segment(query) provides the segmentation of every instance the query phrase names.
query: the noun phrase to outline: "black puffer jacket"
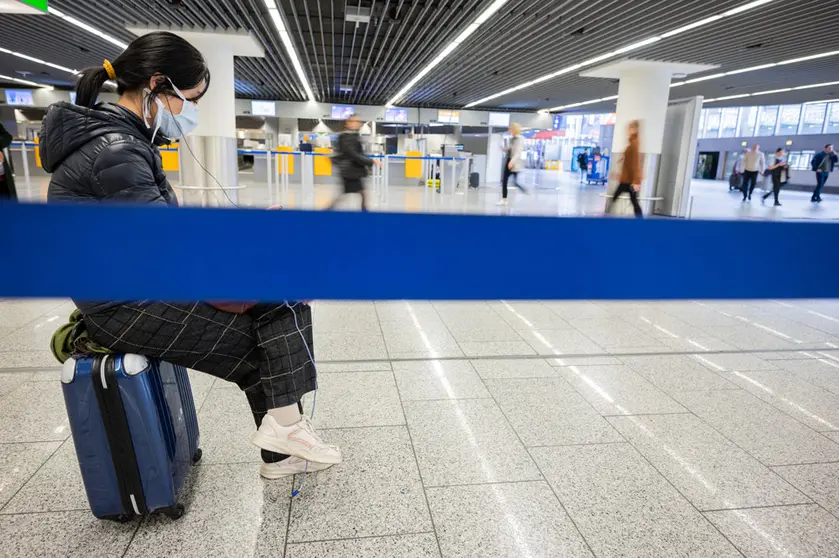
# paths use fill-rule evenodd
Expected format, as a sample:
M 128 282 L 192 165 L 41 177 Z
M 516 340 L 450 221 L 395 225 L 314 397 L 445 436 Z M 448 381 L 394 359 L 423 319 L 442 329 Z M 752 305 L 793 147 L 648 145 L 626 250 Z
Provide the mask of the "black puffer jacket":
M 53 174 L 49 187 L 48 198 L 50 202 L 76 203 L 105 202 L 144 203 L 166 205 L 177 205 L 177 198 L 166 177 L 158 150 L 151 140 L 152 132 L 136 114 L 116 104 L 102 103 L 91 109 L 60 101 L 50 107 L 44 119 L 40 137 L 41 159 L 45 170 Z

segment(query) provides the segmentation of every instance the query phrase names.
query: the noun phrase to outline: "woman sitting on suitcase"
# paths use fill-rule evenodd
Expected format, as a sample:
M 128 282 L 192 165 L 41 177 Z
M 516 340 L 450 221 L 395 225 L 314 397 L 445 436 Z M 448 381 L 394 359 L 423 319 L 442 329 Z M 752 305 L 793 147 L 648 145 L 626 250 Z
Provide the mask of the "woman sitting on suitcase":
M 118 301 L 100 302 L 76 301 L 91 340 L 113 351 L 155 357 L 237 383 L 247 396 L 257 427 L 252 441 L 263 450 L 262 477 L 281 478 L 307 469 L 320 470 L 342 461 L 341 450 L 322 441 L 299 404 L 304 394 L 316 389 L 316 373 L 312 352 L 312 316 L 310 307 L 304 303 L 237 305 L 148 301 L 132 302 Z M 190 133 L 197 126 L 199 101 L 210 85 L 210 74 L 201 53 L 181 37 L 165 32 L 156 32 L 137 38 L 114 62 L 82 71 L 77 87 L 76 105 L 59 102 L 48 109 L 41 134 L 41 155 L 44 168 L 53 174 L 47 195 L 50 202 L 97 203 L 118 202 L 176 206 L 178 201 L 163 171 L 157 147 Z M 96 98 L 107 79 L 116 82 L 120 96 L 117 103 L 96 103 Z M 125 262 L 114 269 L 130 273 L 130 255 Z M 157 239 L 150 223 L 149 240 L 151 248 Z M 95 248 L 96 239 L 79 239 Z

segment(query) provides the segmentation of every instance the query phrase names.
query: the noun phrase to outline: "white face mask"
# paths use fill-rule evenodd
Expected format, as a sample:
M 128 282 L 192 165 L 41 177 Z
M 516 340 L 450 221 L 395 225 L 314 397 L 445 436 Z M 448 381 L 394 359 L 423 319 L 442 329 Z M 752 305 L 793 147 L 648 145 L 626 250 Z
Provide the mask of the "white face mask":
M 152 138 L 153 142 L 158 130 L 170 140 L 180 139 L 194 131 L 198 124 L 199 109 L 195 103 L 186 99 L 177 87 L 169 80 L 175 93 L 184 103 L 181 112 L 176 115 L 169 112 L 160 98 L 156 97 L 154 101 L 158 108 L 154 121 L 154 132 Z M 148 127 L 152 127 L 148 123 L 150 116 L 150 104 L 146 99 L 143 103 L 143 115 Z M 144 91 L 147 99 L 151 92 L 147 87 Z

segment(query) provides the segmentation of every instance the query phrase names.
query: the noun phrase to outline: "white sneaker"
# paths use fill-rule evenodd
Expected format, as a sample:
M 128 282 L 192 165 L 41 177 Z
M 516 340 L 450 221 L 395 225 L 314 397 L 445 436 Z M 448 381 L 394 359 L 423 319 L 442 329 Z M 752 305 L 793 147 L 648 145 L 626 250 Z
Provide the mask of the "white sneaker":
M 496 203 L 496 206 L 507 206 L 508 204 L 508 200 L 503 198 Z
M 276 480 L 299 474 L 306 472 L 315 472 L 324 470 L 333 466 L 333 464 L 329 464 L 308 462 L 295 456 L 290 456 L 284 460 L 274 463 L 262 463 L 260 467 L 260 473 L 261 477 L 271 480 Z
M 325 443 L 315 431 L 308 416 L 304 415 L 298 423 L 287 427 L 282 426 L 270 415 L 266 415 L 263 419 L 260 428 L 252 435 L 252 442 L 261 449 L 297 457 L 313 463 L 332 464 L 342 463 L 342 456 L 339 448 Z

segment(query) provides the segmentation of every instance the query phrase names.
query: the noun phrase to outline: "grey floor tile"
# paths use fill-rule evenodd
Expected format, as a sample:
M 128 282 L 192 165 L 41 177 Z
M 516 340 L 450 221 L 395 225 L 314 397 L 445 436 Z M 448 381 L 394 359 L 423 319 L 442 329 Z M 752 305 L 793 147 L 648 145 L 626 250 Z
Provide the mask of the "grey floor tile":
M 316 358 L 324 360 L 372 360 L 387 359 L 388 356 L 381 333 L 372 334 L 358 333 L 320 333 L 316 331 L 314 335 L 314 345 Z
M 719 354 L 700 354 L 694 357 L 694 360 L 713 371 L 719 371 L 721 367 L 727 371 L 735 370 L 740 371 L 765 370 L 773 370 L 779 367 L 771 361 L 757 357 L 756 355 L 748 353 L 721 353 Z
M 0 339 L 0 352 L 9 352 L 48 351 L 50 347 L 50 342 L 53 334 L 57 328 L 65 322 L 66 315 L 53 321 L 46 321 L 42 319 L 37 319 L 24 325 L 8 335 Z
M 747 392 L 725 391 L 683 393 L 676 396 L 682 404 L 738 445 L 748 451 L 766 465 L 777 465 L 835 461 L 839 459 L 839 445 Z
M 612 417 L 608 420 L 662 474 L 689 500 L 700 510 L 727 509 L 786 504 L 809 503 L 810 499 L 694 415 L 686 414 L 631 417 Z
M 597 366 L 575 367 L 562 368 L 564 377 L 595 407 L 602 415 L 620 415 L 688 412 L 681 405 L 626 366 Z
M 381 361 L 377 362 L 353 362 L 341 363 L 317 362 L 317 368 L 318 372 L 330 373 L 331 372 L 354 372 L 377 371 L 388 371 L 392 370 L 391 362 L 386 361 Z
M 200 409 L 206 398 L 209 392 L 217 381 L 216 377 L 208 374 L 192 370 L 188 370 L 188 374 L 196 409 Z M 232 383 L 222 380 L 217 380 L 225 383 Z
M 162 516 L 153 516 L 141 524 L 125 556 L 133 558 L 162 557 L 202 558 L 208 556 L 238 556 L 275 557 L 283 554 L 288 516 L 291 483 L 289 479 L 274 481 L 263 481 L 258 474 L 258 466 L 254 464 L 202 465 L 192 469 L 183 491 L 182 501 L 186 508 L 186 514 L 176 522 Z
M 452 334 L 458 343 L 482 343 L 495 342 L 522 341 L 522 337 L 515 330 L 507 325 L 492 328 L 458 329 L 452 330 Z
M 831 439 L 839 443 L 839 432 L 824 432 L 823 434 L 830 439 Z
M 749 558 L 795 557 L 800 558 L 822 558 L 839 556 L 839 520 L 816 505 L 797 506 L 713 512 L 706 512 L 706 517 L 712 522 Z
M 71 434 L 60 383 L 51 384 L 46 382 L 22 384 L 0 400 L 0 443 L 19 442 L 63 441 Z
M 0 398 L 10 393 L 21 386 L 27 383 L 31 378 L 31 373 L 19 371 L 13 372 L 0 372 Z
M 585 318 L 604 318 L 609 316 L 608 310 L 592 301 L 547 301 L 542 304 L 554 313 L 566 319 Z
M 471 400 L 419 402 L 405 402 L 404 407 L 414 446 L 425 486 L 435 486 L 472 483 L 535 480 L 542 477 L 494 400 Z
M 705 329 L 708 336 L 719 338 L 739 349 L 750 350 L 767 350 L 790 349 L 801 348 L 790 340 L 787 340 L 749 324 L 740 324 L 742 325 L 724 326 L 712 326 Z
M 302 542 L 346 538 L 407 534 L 431 531 L 432 525 L 406 427 L 378 427 L 328 431 L 323 432 L 329 440 L 341 446 L 344 458 L 342 463 L 308 478 L 303 491 L 293 502 L 289 532 L 289 542 Z
M 546 360 L 539 358 L 531 359 L 477 359 L 470 361 L 479 375 L 485 379 L 499 379 L 557 377 L 561 376 L 560 372 L 549 364 Z
M 28 443 L 0 445 L 0 514 L 8 502 L 24 485 L 60 446 L 62 442 L 47 442 L 43 443 Z
M 826 358 L 817 358 L 813 359 L 776 361 L 778 366 L 793 373 L 799 377 L 813 384 L 823 388 L 835 394 L 839 395 L 839 362 Z M 818 353 L 809 353 L 816 355 Z
M 815 430 L 820 431 L 839 431 L 839 396 L 813 384 L 785 370 L 764 370 L 760 371 L 750 371 L 721 373 L 746 390 Z
M 533 379 L 504 379 L 486 380 L 487 386 L 522 441 L 527 446 L 603 443 L 625 441 L 618 432 L 562 378 L 537 378 Z
M 394 374 L 402 401 L 413 401 L 439 399 L 460 399 L 489 398 L 490 396 L 480 378 L 469 361 L 443 360 L 433 360 L 431 361 L 403 362 L 393 362 Z
M 499 302 L 489 304 L 501 317 L 508 324 L 515 329 L 572 329 L 571 325 L 557 314 L 541 303 L 537 302 Z
M 839 463 L 784 466 L 774 467 L 773 470 L 810 497 L 816 502 L 835 515 L 839 516 Z
M 0 369 L 37 368 L 58 368 L 60 365 L 49 350 L 18 350 L 9 352 L 0 352 Z
M 0 555 L 11 558 L 36 556 L 108 558 L 122 556 L 137 527 L 136 523 L 121 524 L 97 519 L 88 511 L 71 511 L 65 512 L 28 514 L 0 516 L 0 540 L 2 544 Z
M 400 425 L 405 423 L 396 386 L 391 372 L 357 372 L 355 373 L 323 373 L 318 376 L 319 386 L 315 411 L 314 421 L 319 429 L 369 426 L 383 426 Z M 309 393 L 304 398 L 304 412 L 310 413 L 314 393 Z
M 574 357 L 562 356 L 545 359 L 553 367 L 578 366 L 599 366 L 620 365 L 624 364 L 618 357 L 605 355 L 601 356 L 592 356 Z
M 63 313 L 65 300 L 61 299 L 46 299 L 42 300 L 6 300 L 0 301 L 0 322 L 4 327 L 15 328 L 24 326 L 43 316 L 50 315 L 47 317 L 58 316 L 61 318 L 67 317 Z
M 705 336 L 695 337 L 686 338 L 682 337 L 676 338 L 670 338 L 664 337 L 660 339 L 662 343 L 674 351 L 681 352 L 687 352 L 728 351 L 733 351 L 737 348 L 719 339 Z
M 629 367 L 666 393 L 676 393 L 686 391 L 695 391 L 729 389 L 735 389 L 739 387 L 721 376 L 709 370 L 696 360 L 684 355 L 663 355 L 661 356 L 625 356 L 621 358 Z
M 609 348 L 622 347 L 640 347 L 653 346 L 658 344 L 655 337 L 641 331 L 624 320 L 617 318 L 610 318 L 606 319 L 571 319 L 570 323 L 576 328 L 600 346 Z
M 519 330 L 519 334 L 541 355 L 554 356 L 560 357 L 565 354 L 576 355 L 596 355 L 605 353 L 604 349 L 584 334 L 575 330 Z
M 610 444 L 598 446 L 578 446 L 530 449 L 532 454 L 552 487 L 597 557 L 706 556 L 741 556 L 715 528 L 628 444 Z
M 435 352 L 439 354 L 452 353 L 447 356 L 463 356 L 458 343 L 449 331 L 445 328 L 425 329 L 419 329 L 410 324 L 400 324 L 399 329 L 384 329 L 383 334 L 388 353 L 393 358 L 398 358 L 398 354 L 427 352 Z
M 529 344 L 523 341 L 501 341 L 499 342 L 485 342 L 459 343 L 464 355 L 470 357 L 497 356 L 508 356 L 531 355 L 537 354 Z
M 289 544 L 286 553 L 286 558 L 393 558 L 438 558 L 440 555 L 436 539 L 433 533 L 422 534 L 337 540 L 335 541 Z
M 422 324 L 434 322 L 443 323 L 432 303 L 427 301 L 388 301 L 386 302 L 375 302 L 375 307 L 379 318 L 382 323 L 389 322 L 413 322 L 416 320 Z
M 443 555 L 447 557 L 500 557 L 524 556 L 539 558 L 593 556 L 584 541 L 548 485 L 543 481 L 521 483 L 432 488 L 427 489 L 428 499 Z
M 68 511 L 89 509 L 88 502 L 74 446 L 72 440 L 67 440 L 28 481 L 7 504 L 0 513 L 6 514 L 13 513 Z
M 245 394 L 238 389 L 211 389 L 199 413 L 198 418 L 201 438 L 200 443 L 203 455 L 202 464 L 261 462 L 260 450 L 251 443 L 251 437 L 256 428 Z

